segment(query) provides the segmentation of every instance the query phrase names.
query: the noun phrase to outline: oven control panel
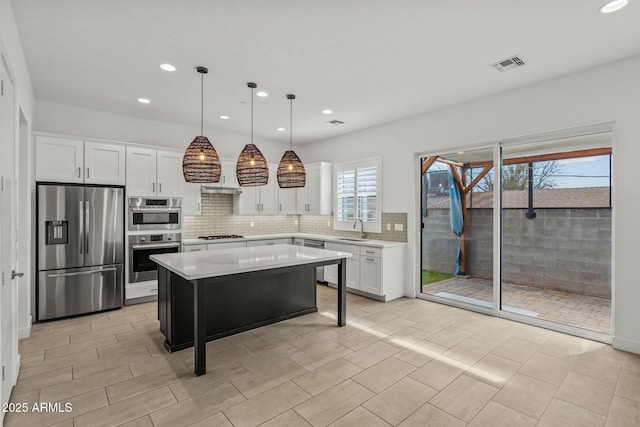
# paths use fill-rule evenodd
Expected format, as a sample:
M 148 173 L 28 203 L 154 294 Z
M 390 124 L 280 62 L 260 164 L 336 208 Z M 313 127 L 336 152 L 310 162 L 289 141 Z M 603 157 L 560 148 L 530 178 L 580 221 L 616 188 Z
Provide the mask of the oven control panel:
M 132 245 L 155 244 L 169 242 L 174 242 L 181 243 L 181 233 L 154 233 L 152 234 L 129 235 L 129 244 Z

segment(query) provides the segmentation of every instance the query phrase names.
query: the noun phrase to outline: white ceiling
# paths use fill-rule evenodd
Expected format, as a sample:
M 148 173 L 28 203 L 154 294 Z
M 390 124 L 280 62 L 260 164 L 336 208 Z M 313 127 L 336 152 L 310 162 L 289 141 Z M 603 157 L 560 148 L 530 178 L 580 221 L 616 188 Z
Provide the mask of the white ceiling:
M 640 53 L 640 1 L 634 0 L 622 11 L 606 15 L 596 12 L 606 0 L 467 0 L 447 1 L 425 0 L 181 0 L 11 0 L 37 99 L 193 126 L 198 133 L 200 118 L 200 76 L 194 71 L 198 64 L 210 68 L 205 80 L 205 127 L 247 134 L 250 128 L 249 91 L 245 83 L 253 81 L 270 94 L 267 99 L 256 98 L 255 134 L 266 139 L 288 141 L 289 105 L 284 95 L 294 92 L 294 143 L 307 143 L 517 87 Z M 501 73 L 487 65 L 517 53 L 527 62 L 525 67 Z M 177 71 L 169 74 L 158 68 L 164 61 L 176 65 Z M 151 99 L 152 103 L 144 106 L 136 101 L 139 96 Z M 332 118 L 346 122 L 338 127 L 325 123 Z M 335 110 L 329 117 L 320 113 L 325 107 Z M 223 113 L 232 117 L 225 122 L 217 117 Z M 277 132 L 276 127 L 287 127 L 287 133 Z

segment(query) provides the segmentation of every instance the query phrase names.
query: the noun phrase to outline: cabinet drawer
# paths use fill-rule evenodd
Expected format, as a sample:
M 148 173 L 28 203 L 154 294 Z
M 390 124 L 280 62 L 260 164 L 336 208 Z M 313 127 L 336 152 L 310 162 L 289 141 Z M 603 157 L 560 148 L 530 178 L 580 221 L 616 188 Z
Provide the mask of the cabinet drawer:
M 360 248 L 360 253 L 362 256 L 371 257 L 376 257 L 378 258 L 382 257 L 382 248 L 368 247 L 364 246 Z
M 127 300 L 137 298 L 150 296 L 157 295 L 158 291 L 158 284 L 157 279 L 153 281 L 149 281 L 129 284 L 126 285 L 126 289 L 125 296 Z
M 248 245 L 245 241 L 241 241 L 239 242 L 228 242 L 212 243 L 208 243 L 207 246 L 207 250 L 215 250 L 232 248 L 245 247 Z
M 207 244 L 192 244 L 188 245 L 184 245 L 183 252 L 205 251 L 207 250 Z

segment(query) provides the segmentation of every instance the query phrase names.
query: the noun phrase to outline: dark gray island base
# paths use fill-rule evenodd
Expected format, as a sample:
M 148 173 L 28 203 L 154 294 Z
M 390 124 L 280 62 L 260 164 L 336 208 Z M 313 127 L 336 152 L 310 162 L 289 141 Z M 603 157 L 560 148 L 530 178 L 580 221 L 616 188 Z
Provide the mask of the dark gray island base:
M 317 311 L 316 286 L 316 267 L 331 264 L 338 264 L 337 326 L 344 326 L 346 322 L 346 260 L 343 258 L 305 264 L 188 280 L 158 264 L 158 313 L 161 331 L 165 337 L 164 347 L 171 352 L 195 346 L 195 376 L 206 374 L 206 342 L 269 324 Z

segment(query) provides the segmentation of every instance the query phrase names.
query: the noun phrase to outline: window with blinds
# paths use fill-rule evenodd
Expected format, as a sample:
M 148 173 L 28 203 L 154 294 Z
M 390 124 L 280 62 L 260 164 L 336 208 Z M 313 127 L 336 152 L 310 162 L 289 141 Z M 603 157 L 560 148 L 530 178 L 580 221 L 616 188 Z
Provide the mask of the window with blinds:
M 379 195 L 380 181 L 380 159 L 366 161 L 340 164 L 335 165 L 336 204 L 335 209 L 334 228 L 342 230 L 352 230 L 356 220 L 362 219 L 365 232 L 381 232 L 381 226 L 380 199 Z

